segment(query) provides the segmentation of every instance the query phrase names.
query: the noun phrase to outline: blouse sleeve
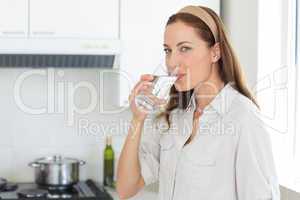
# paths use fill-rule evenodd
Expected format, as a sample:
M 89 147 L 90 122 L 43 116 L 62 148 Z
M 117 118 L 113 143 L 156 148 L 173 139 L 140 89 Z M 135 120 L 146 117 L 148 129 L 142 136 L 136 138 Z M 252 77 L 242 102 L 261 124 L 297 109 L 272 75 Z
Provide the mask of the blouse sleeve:
M 246 120 L 244 120 L 244 123 L 241 123 L 239 139 L 238 140 L 236 152 L 236 183 L 237 195 L 239 200 L 280 200 L 280 193 L 272 152 L 271 142 L 267 131 L 264 122 L 260 120 L 258 116 L 251 116 Z
M 159 137 L 159 133 L 157 130 L 155 125 L 153 115 L 152 117 L 148 117 L 145 121 L 142 134 L 139 151 L 139 158 L 141 170 L 141 174 L 144 180 L 146 186 L 147 185 L 148 185 L 157 181 L 158 181 L 159 171 L 159 162 L 160 152 Z

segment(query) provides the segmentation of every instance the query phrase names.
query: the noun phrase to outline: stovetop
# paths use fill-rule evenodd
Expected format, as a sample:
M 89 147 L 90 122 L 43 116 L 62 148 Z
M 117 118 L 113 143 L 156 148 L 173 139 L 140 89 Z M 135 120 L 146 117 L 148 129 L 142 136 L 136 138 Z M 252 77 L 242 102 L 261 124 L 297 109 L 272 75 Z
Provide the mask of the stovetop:
M 88 180 L 86 181 L 81 181 L 79 182 L 71 188 L 63 190 L 52 189 L 48 189 L 38 186 L 33 183 L 17 183 L 13 189 L 13 191 L 0 191 L 0 199 L 6 200 L 27 199 L 37 199 L 41 200 L 46 199 L 73 199 L 96 200 L 114 200 L 107 192 L 103 186 L 97 185 L 93 180 Z

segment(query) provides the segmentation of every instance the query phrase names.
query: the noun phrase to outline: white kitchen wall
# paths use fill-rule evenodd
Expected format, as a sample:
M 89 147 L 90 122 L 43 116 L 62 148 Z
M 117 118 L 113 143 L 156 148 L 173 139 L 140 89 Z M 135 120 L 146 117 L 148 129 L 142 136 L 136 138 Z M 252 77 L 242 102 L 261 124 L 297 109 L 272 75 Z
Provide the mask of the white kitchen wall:
M 242 0 L 244 1 L 236 0 L 228 0 L 224 1 L 221 1 L 221 13 L 223 20 L 225 24 L 230 37 L 230 40 L 241 63 L 244 68 L 250 87 L 254 87 L 257 81 L 257 65 L 258 61 L 257 54 L 258 46 L 257 42 L 258 38 L 258 5 L 257 0 L 250 1 Z
M 113 75 L 105 74 L 104 79 L 99 79 L 100 71 L 95 69 L 68 69 L 62 70 L 54 69 L 7 69 L 0 69 L 0 122 L 1 126 L 0 137 L 0 176 L 8 179 L 12 181 L 33 181 L 33 169 L 28 167 L 28 163 L 39 157 L 56 154 L 60 154 L 86 160 L 87 164 L 81 168 L 81 179 L 92 178 L 102 182 L 102 166 L 104 142 L 104 134 L 114 134 L 113 143 L 117 156 L 126 133 L 126 119 L 130 119 L 130 113 L 126 110 L 122 112 L 120 111 L 115 114 L 108 114 L 118 100 L 118 79 Z M 71 99 L 67 96 L 70 91 L 68 85 L 82 85 L 86 81 L 96 87 L 97 97 L 92 98 L 98 102 L 94 110 L 86 114 L 76 114 L 73 121 L 68 116 Z M 37 72 L 40 70 L 46 73 L 43 75 L 32 75 L 27 77 L 21 85 L 21 91 L 22 101 L 28 107 L 40 108 L 45 107 L 49 109 L 45 114 L 30 114 L 18 106 L 15 100 L 14 90 L 16 83 L 25 72 Z M 82 87 L 77 89 L 73 96 L 75 104 L 81 109 L 85 108 L 90 105 L 91 95 L 87 88 Z M 101 102 L 105 102 L 104 107 L 106 114 L 99 112 Z M 64 111 L 60 113 L 58 109 L 58 105 L 65 105 Z M 50 95 L 52 86 L 55 89 L 53 95 L 47 97 L 48 91 Z M 64 97 L 58 89 L 64 87 Z M 104 95 L 100 93 L 103 89 L 98 89 L 104 87 Z M 51 111 L 51 104 L 55 109 Z M 68 122 L 73 124 L 68 126 Z M 51 81 L 54 76 L 54 82 Z M 50 106 L 46 106 L 49 102 Z

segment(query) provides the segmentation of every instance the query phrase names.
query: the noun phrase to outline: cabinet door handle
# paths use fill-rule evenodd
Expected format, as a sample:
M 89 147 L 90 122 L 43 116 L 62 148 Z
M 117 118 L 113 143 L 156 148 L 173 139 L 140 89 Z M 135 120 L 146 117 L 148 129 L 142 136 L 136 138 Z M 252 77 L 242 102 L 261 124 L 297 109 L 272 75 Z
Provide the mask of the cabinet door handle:
M 53 35 L 56 33 L 53 31 L 33 31 L 32 34 L 35 35 Z
M 24 31 L 20 31 L 16 30 L 17 31 L 2 31 L 2 34 L 5 35 L 23 35 L 26 33 Z

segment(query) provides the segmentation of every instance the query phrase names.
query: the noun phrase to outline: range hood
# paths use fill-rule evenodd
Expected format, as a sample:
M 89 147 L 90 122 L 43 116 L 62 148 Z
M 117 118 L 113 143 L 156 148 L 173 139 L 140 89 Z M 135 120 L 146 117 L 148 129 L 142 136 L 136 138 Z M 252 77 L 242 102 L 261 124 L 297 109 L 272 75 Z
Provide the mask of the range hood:
M 120 47 L 120 40 L 116 39 L 88 39 L 54 38 L 32 38 L 10 38 L 0 39 L 0 67 L 48 67 L 95 68 L 104 68 L 111 69 L 119 67 Z
M 97 0 L 78 0 L 74 1 L 66 0 L 49 0 L 45 1 L 35 0 L 14 0 L 12 1 L 0 1 L 1 14 L 0 23 L 0 67 L 67 67 L 90 68 L 107 68 L 109 69 L 118 67 L 118 57 L 120 54 L 120 0 L 101 1 Z

